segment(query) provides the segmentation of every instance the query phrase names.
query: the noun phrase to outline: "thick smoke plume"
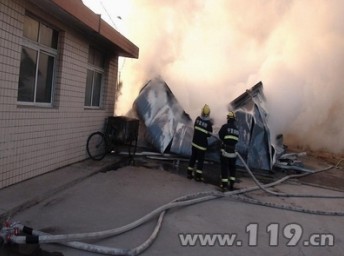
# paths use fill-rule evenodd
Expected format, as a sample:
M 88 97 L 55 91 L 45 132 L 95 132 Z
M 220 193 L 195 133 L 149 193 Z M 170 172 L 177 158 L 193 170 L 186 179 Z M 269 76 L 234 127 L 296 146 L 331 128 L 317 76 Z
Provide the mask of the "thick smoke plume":
M 194 118 L 206 102 L 211 106 L 213 116 L 218 127 L 225 121 L 226 107 L 231 100 L 260 81 L 264 83 L 264 92 L 268 101 L 269 121 L 273 133 L 287 135 L 289 142 L 315 150 L 325 150 L 338 153 L 344 153 L 344 114 L 344 92 L 342 78 L 342 70 L 344 63 L 344 0 L 305 0 L 301 1 L 283 0 L 187 0 L 127 0 L 130 7 L 124 21 L 126 29 L 125 35 L 140 48 L 139 60 L 126 60 L 121 75 L 123 90 L 116 110 L 116 114 L 125 114 L 138 94 L 140 87 L 155 76 L 161 76 L 168 84 L 185 110 Z

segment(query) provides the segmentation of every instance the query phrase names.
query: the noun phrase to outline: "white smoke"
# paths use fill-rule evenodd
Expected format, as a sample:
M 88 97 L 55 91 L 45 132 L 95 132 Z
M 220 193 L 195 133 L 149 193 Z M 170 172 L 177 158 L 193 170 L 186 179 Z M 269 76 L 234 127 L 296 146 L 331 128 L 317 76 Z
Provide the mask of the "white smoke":
M 269 121 L 274 134 L 282 133 L 294 138 L 293 143 L 316 150 L 324 149 L 333 152 L 344 152 L 344 116 L 341 112 L 344 108 L 344 90 L 342 89 L 341 72 L 344 62 L 344 4 L 343 0 L 305 0 L 301 1 L 281 0 L 277 1 L 269 0 L 187 0 L 126 0 L 131 4 L 125 21 L 127 37 L 140 48 L 140 56 L 138 60 L 127 58 L 122 72 L 123 90 L 116 109 L 116 114 L 123 114 L 130 109 L 142 85 L 157 75 L 162 76 L 186 111 L 194 118 L 205 103 L 210 105 L 213 116 L 218 125 L 225 121 L 226 107 L 231 100 L 260 81 L 264 83 L 264 91 L 268 101 Z

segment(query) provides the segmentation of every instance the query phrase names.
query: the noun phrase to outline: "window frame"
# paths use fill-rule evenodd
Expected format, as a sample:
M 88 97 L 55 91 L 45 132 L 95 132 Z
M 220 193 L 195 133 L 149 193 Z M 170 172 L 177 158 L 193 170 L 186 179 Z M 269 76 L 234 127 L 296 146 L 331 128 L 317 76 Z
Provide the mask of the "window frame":
M 90 62 L 89 56 L 88 55 L 86 75 L 90 70 L 92 73 L 92 81 L 91 90 L 90 105 L 86 105 L 86 101 L 87 83 L 87 77 L 86 80 L 85 87 L 84 108 L 87 109 L 103 109 L 103 94 L 105 83 L 105 77 L 106 73 L 105 71 L 106 55 L 101 51 L 97 48 L 90 44 L 89 49 L 89 55 L 91 50 L 94 52 L 93 60 L 95 60 L 95 54 L 100 54 L 103 58 L 103 60 L 102 67 L 96 65 Z M 99 105 L 94 106 L 92 105 L 94 88 L 95 88 L 95 74 L 100 74 L 101 76 L 100 86 L 99 97 Z
M 26 16 L 38 22 L 39 24 L 38 38 L 37 41 L 28 38 L 23 35 L 21 45 L 21 55 L 24 47 L 28 48 L 37 52 L 36 61 L 35 77 L 34 92 L 34 97 L 33 101 L 23 101 L 19 100 L 19 80 L 18 83 L 17 105 L 27 106 L 48 107 L 53 107 L 55 98 L 55 89 L 56 77 L 58 65 L 57 61 L 58 57 L 58 47 L 59 43 L 60 31 L 53 26 L 44 21 L 29 13 L 25 13 L 25 17 Z M 38 76 L 40 56 L 41 54 L 45 54 L 49 57 L 53 57 L 53 66 L 50 93 L 50 102 L 41 102 L 37 101 Z M 39 42 L 41 37 L 41 30 L 40 28 L 41 24 L 51 29 L 56 31 L 58 33 L 57 37 L 57 41 L 56 50 L 52 47 L 47 46 Z M 21 70 L 21 64 L 19 68 Z

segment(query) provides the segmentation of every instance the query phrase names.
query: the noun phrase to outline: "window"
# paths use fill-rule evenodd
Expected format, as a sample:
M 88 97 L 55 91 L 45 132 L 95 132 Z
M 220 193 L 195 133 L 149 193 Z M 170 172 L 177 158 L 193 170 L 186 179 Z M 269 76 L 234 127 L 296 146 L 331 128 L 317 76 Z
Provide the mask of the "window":
M 100 107 L 101 101 L 102 82 L 103 78 L 104 70 L 104 62 L 105 58 L 103 53 L 92 47 L 89 48 L 88 63 L 87 76 L 86 83 L 85 102 L 85 106 L 92 107 Z
M 21 56 L 18 90 L 18 96 L 17 98 L 19 102 L 27 102 L 37 104 L 52 104 L 53 81 L 55 65 L 55 61 L 57 54 L 57 50 L 58 32 L 26 14 L 24 22 L 23 41 Z

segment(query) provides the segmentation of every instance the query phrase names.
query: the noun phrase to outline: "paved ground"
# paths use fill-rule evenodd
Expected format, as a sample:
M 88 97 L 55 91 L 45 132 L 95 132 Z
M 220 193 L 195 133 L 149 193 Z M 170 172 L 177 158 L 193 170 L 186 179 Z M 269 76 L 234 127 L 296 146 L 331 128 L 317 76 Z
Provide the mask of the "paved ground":
M 12 219 L 39 230 L 55 234 L 90 232 L 116 228 L 131 223 L 157 208 L 183 195 L 207 191 L 216 191 L 214 184 L 205 184 L 188 180 L 184 177 L 185 163 L 181 162 L 176 166 L 176 162 L 145 160 L 138 159 L 134 165 L 127 165 L 125 161 L 119 162 L 117 157 L 110 156 L 100 162 L 84 161 L 13 186 L 0 190 L 0 208 L 1 218 L 11 213 Z M 327 216 L 304 213 L 253 204 L 229 197 L 225 197 L 185 207 L 174 208 L 168 211 L 163 221 L 161 230 L 155 242 L 141 255 L 313 255 L 341 255 L 344 249 L 343 236 L 343 216 Z M 344 212 L 344 199 L 294 198 L 273 196 L 259 190 L 246 195 L 245 199 L 257 199 L 272 206 L 280 205 L 322 212 Z M 153 218 L 139 227 L 123 234 L 99 241 L 86 241 L 99 245 L 122 248 L 133 248 L 145 241 L 153 231 L 157 218 Z M 317 195 L 344 195 L 343 192 L 303 184 L 301 180 L 293 180 L 273 188 L 274 192 L 299 193 Z M 220 246 L 219 240 L 215 240 L 215 245 L 201 246 L 199 240 L 195 240 L 196 245 L 182 246 L 180 234 L 212 235 L 225 236 L 237 235 L 234 245 Z M 65 246 L 48 244 L 40 246 L 46 253 L 55 251 L 67 256 L 82 255 L 98 255 L 93 253 L 83 252 Z M 7 246 L 0 249 L 0 255 L 19 255 L 32 253 L 34 246 L 21 246 L 15 249 Z M 243 188 L 254 186 L 253 180 L 241 172 L 238 187 Z M 206 165 L 207 170 L 206 174 L 210 182 L 215 183 L 217 166 Z M 326 166 L 319 164 L 317 168 Z M 208 170 L 214 170 L 211 175 Z

